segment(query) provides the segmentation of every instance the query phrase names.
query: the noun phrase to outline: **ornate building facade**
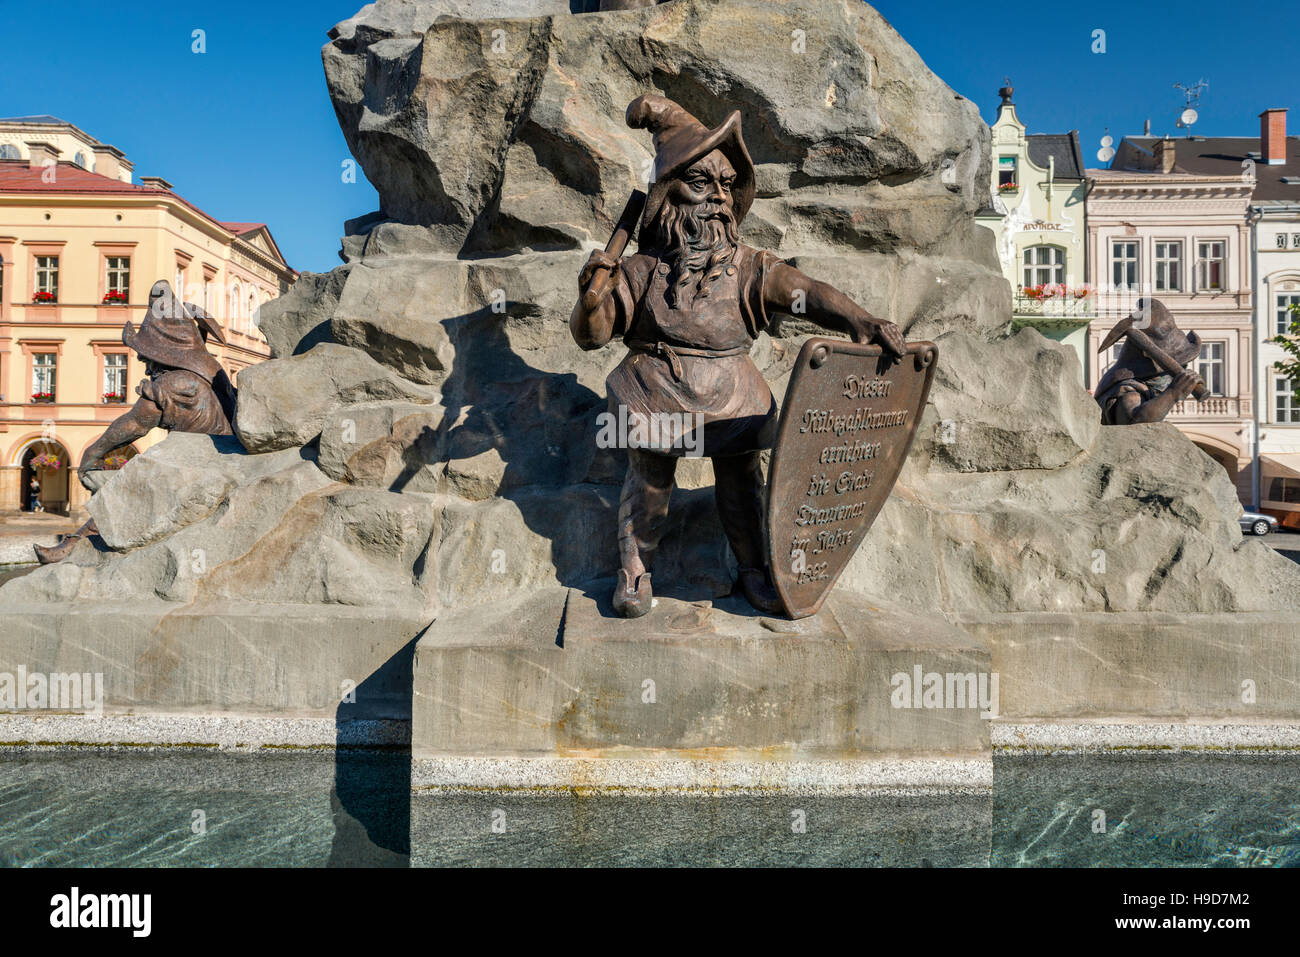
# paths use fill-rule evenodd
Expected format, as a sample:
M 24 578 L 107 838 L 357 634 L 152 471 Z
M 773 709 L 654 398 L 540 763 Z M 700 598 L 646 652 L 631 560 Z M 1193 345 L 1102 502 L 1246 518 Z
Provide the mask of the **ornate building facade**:
M 1189 397 L 1176 406 L 1168 419 L 1226 469 L 1244 506 L 1254 502 L 1253 456 L 1255 413 L 1254 330 L 1252 320 L 1251 247 L 1247 211 L 1253 186 L 1240 167 L 1202 170 L 1194 158 L 1215 148 L 1203 140 L 1140 137 L 1123 139 L 1110 168 L 1091 170 L 1087 203 L 1089 278 L 1097 293 L 1098 312 L 1088 331 L 1088 350 L 1093 356 L 1110 328 L 1132 310 L 1139 296 L 1151 296 L 1164 302 L 1184 331 L 1197 331 L 1204 344 L 1195 365 L 1211 393 L 1202 402 Z M 1092 390 L 1117 355 L 1121 342 L 1106 356 L 1098 356 L 1089 371 L 1088 386 Z
M 75 472 L 83 450 L 135 399 L 135 386 L 144 375 L 143 365 L 121 341 L 124 322 L 138 322 L 154 281 L 167 278 L 186 301 L 197 302 L 220 321 L 228 343 L 209 346 L 236 383 L 239 370 L 270 355 L 256 322 L 259 306 L 286 291 L 296 278 L 264 223 L 220 222 L 184 199 L 163 179 L 147 176 L 132 184 L 126 157 L 53 118 L 0 121 L 0 133 L 18 125 L 26 139 L 0 159 L 0 509 L 30 508 L 32 479 L 39 487 L 38 500 L 47 511 L 76 511 L 86 497 Z M 85 164 L 63 155 L 68 142 L 89 148 L 92 160 Z M 139 452 L 166 434 L 157 430 L 125 453 Z
M 1072 346 L 1079 356 L 1081 377 L 1087 368 L 1086 331 L 1094 313 L 1094 298 L 1086 283 L 1086 242 L 1084 166 L 1077 131 L 1061 134 L 1027 134 L 1011 99 L 1011 86 L 999 90 L 1002 100 L 992 131 L 992 204 L 977 214 L 977 222 L 994 232 L 1002 269 L 1013 290 L 1013 329 L 1031 325 L 1045 336 Z

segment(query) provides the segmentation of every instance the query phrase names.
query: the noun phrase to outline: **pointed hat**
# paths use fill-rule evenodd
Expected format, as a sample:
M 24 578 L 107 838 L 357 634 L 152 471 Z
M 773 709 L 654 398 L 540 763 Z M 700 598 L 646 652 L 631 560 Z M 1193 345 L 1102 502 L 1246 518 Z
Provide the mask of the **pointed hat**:
M 168 282 L 161 280 L 152 287 L 148 308 L 138 332 L 129 320 L 123 328 L 122 341 L 142 358 L 170 367 L 190 371 L 211 382 L 221 370 L 219 363 L 204 347 L 202 334 L 192 315 L 185 305 L 176 299 Z
M 717 127 L 710 129 L 677 103 L 661 95 L 645 94 L 633 100 L 627 108 L 626 121 L 629 127 L 652 131 L 656 155 L 654 167 L 655 179 L 649 190 L 641 224 L 651 222 L 664 202 L 670 179 L 715 149 L 722 151 L 737 172 L 732 189 L 733 204 L 737 225 L 742 221 L 753 203 L 755 192 L 755 174 L 754 165 L 742 138 L 740 111 L 733 111 Z
M 1103 353 L 1135 326 L 1149 337 L 1156 346 L 1184 365 L 1200 353 L 1201 341 L 1196 332 L 1182 333 L 1168 309 L 1160 300 L 1144 298 L 1138 300 L 1137 307 L 1132 313 L 1114 326 L 1104 338 L 1098 351 Z M 1127 358 L 1134 360 L 1146 356 L 1131 339 L 1127 338 L 1118 363 L 1123 364 Z M 1143 319 L 1149 319 L 1149 324 L 1143 325 Z

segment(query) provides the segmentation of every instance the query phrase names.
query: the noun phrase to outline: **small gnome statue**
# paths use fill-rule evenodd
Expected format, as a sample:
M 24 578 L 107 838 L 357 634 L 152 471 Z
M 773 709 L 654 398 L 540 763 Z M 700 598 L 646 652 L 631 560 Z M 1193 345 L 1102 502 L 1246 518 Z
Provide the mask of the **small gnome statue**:
M 204 346 L 209 337 L 224 344 L 224 336 L 217 321 L 198 305 L 178 302 L 168 282 L 159 280 L 152 288 L 148 308 L 138 330 L 127 321 L 121 339 L 144 360 L 148 377 L 137 386 L 138 398 L 133 407 L 113 422 L 99 439 L 85 450 L 79 468 L 79 478 L 88 491 L 97 491 L 111 475 L 103 459 L 111 452 L 147 435 L 152 428 L 216 435 L 232 435 L 237 393 L 223 368 Z M 81 539 L 98 533 L 93 519 L 52 547 L 34 546 L 38 561 L 45 565 L 65 559 Z
M 1111 329 L 1098 350 L 1103 353 L 1123 336 L 1126 342 L 1115 364 L 1103 376 L 1093 393 L 1101 409 L 1103 425 L 1121 425 L 1162 421 L 1178 401 L 1193 393 L 1204 394 L 1205 386 L 1199 375 L 1185 367 L 1200 354 L 1201 340 L 1195 332 L 1182 333 L 1169 311 L 1158 299 L 1140 299 L 1136 310 Z

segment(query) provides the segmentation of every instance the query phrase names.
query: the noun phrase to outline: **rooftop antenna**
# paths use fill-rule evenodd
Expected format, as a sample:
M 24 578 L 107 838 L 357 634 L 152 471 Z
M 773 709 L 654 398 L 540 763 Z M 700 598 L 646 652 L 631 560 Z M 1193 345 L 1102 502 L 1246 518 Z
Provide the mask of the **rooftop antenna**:
M 1191 126 L 1198 120 L 1199 114 L 1194 107 L 1204 90 L 1209 87 L 1209 83 L 1202 78 L 1194 84 L 1189 86 L 1179 83 L 1173 84 L 1174 88 L 1181 90 L 1185 97 L 1185 108 L 1176 123 L 1176 127 L 1188 130 L 1187 138 L 1191 140 L 1192 136 L 1190 130 Z

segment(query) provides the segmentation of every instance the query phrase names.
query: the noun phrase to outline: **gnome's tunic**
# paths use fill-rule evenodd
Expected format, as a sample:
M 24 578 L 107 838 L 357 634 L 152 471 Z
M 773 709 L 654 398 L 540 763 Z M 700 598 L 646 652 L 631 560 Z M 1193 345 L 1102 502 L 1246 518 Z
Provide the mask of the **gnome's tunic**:
M 229 415 L 208 381 L 195 373 L 184 369 L 173 369 L 141 382 L 138 388 L 139 394 L 159 407 L 162 413 L 159 427 L 171 431 L 217 435 L 232 435 Z
M 1159 395 L 1167 389 L 1173 378 L 1145 355 L 1124 354 L 1116 364 L 1103 375 L 1094 392 L 1094 397 L 1101 410 L 1102 425 L 1121 425 L 1117 415 L 1120 400 L 1125 394 L 1136 393 L 1143 403 Z
M 668 414 L 685 417 L 698 413 L 704 415 L 703 456 L 739 455 L 770 448 L 774 440 L 776 403 L 767 384 L 748 354 L 757 335 L 769 325 L 763 290 L 769 271 L 781 259 L 772 253 L 739 244 L 734 259 L 710 286 L 707 295 L 687 304 L 685 294 L 674 310 L 667 299 L 670 265 L 644 253 L 623 258 L 617 292 L 623 316 L 632 316 L 627 328 L 618 330 L 630 351 L 607 379 L 610 412 L 618 418 L 620 406 L 646 417 Z M 646 445 L 651 450 L 680 457 L 697 440 L 692 437 L 672 445 Z M 688 437 L 693 420 L 685 418 Z

